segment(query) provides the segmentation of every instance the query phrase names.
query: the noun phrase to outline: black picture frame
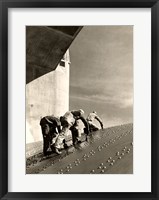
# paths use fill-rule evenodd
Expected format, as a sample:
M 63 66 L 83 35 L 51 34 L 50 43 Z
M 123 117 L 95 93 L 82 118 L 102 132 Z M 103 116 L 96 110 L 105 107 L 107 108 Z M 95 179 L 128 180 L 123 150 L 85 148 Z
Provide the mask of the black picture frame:
M 159 4 L 158 0 L 136 0 L 138 1 L 130 0 L 100 0 L 102 1 L 94 0 L 64 0 L 18 0 L 0 0 L 0 68 L 0 198 L 3 199 L 71 199 L 85 199 L 92 198 L 97 199 L 101 198 L 110 199 L 152 199 L 156 200 L 159 199 L 159 131 L 158 114 L 159 116 Z M 106 193 L 102 192 L 88 193 L 63 192 L 59 193 L 58 192 L 54 193 L 22 193 L 16 192 L 14 193 L 8 192 L 8 124 L 8 58 L 8 8 L 51 8 L 49 7 L 60 8 L 104 8 L 102 7 L 111 8 L 151 8 L 151 26 L 152 24 L 151 33 L 152 33 L 151 40 L 152 47 L 151 48 L 152 57 L 151 66 L 151 126 L 152 124 L 151 133 L 152 138 L 151 143 L 151 159 L 152 157 L 151 166 L 151 178 L 152 188 L 151 192 L 140 192 L 142 193 L 136 192 L 130 193 L 126 192 Z

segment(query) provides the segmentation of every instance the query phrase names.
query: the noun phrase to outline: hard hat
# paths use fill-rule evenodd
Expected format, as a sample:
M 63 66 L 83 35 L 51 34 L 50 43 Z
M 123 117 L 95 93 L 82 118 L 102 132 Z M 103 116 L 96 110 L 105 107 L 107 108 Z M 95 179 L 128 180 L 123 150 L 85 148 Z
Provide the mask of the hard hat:
M 79 111 L 81 114 L 82 116 L 84 113 L 84 112 L 81 108 Z

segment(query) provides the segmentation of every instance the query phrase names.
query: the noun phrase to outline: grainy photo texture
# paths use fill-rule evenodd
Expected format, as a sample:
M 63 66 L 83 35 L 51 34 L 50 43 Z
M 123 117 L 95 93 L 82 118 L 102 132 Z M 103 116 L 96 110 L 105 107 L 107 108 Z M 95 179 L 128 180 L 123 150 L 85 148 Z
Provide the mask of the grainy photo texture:
M 124 26 L 27 26 L 26 29 L 26 173 L 29 174 L 128 174 L 133 174 L 133 26 Z

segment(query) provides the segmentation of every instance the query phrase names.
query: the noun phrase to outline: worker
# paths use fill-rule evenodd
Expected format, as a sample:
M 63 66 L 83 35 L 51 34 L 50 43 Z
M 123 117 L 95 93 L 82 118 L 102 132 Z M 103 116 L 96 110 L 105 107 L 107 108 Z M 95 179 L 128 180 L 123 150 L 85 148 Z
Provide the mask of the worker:
M 103 125 L 102 121 L 97 114 L 97 113 L 98 112 L 94 111 L 88 115 L 87 120 L 87 121 L 89 125 L 90 132 L 99 130 L 99 129 L 94 123 L 93 124 L 94 120 L 96 120 L 100 123 L 101 127 L 101 129 L 103 129 Z
M 56 153 L 59 154 L 58 150 L 56 149 L 51 148 L 53 147 L 53 138 L 56 142 L 55 137 L 56 139 L 61 131 L 61 123 L 59 118 L 54 116 L 55 115 L 50 115 L 52 116 L 47 116 L 43 117 L 40 121 L 41 131 L 42 129 L 43 141 L 43 153 L 45 156 L 49 153 L 47 151 L 50 147 L 53 151 L 54 149 Z
M 67 131 L 71 130 L 72 136 L 73 144 L 80 142 L 79 140 L 80 134 L 77 128 L 77 120 L 81 119 L 80 120 L 82 121 L 86 128 L 85 129 L 85 133 L 87 134 L 89 133 L 89 129 L 87 121 L 84 117 L 84 112 L 81 108 L 80 110 L 75 110 L 66 112 L 60 119 L 62 127 L 62 131 L 61 132 L 57 138 L 56 142 L 55 143 L 55 150 L 56 148 L 59 152 L 60 146 L 60 145 L 65 139 L 65 135 L 67 132 Z

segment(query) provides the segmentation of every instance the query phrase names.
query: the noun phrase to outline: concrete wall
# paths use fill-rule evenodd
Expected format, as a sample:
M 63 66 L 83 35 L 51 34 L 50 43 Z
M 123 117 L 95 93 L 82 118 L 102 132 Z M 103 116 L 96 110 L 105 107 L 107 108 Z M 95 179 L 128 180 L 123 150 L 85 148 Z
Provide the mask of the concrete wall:
M 63 58 L 56 69 L 57 70 L 55 70 L 40 77 L 30 82 L 26 85 L 26 143 L 36 142 L 42 140 L 42 137 L 41 128 L 39 124 L 41 117 L 54 114 L 54 115 L 59 116 L 63 115 L 68 109 L 69 111 L 69 68 L 70 66 L 69 51 L 67 51 Z M 41 74 L 41 71 L 45 69 L 44 68 L 40 66 L 32 66 L 32 73 L 36 73 L 36 71 Z M 61 65 L 65 65 L 66 66 L 61 66 Z

